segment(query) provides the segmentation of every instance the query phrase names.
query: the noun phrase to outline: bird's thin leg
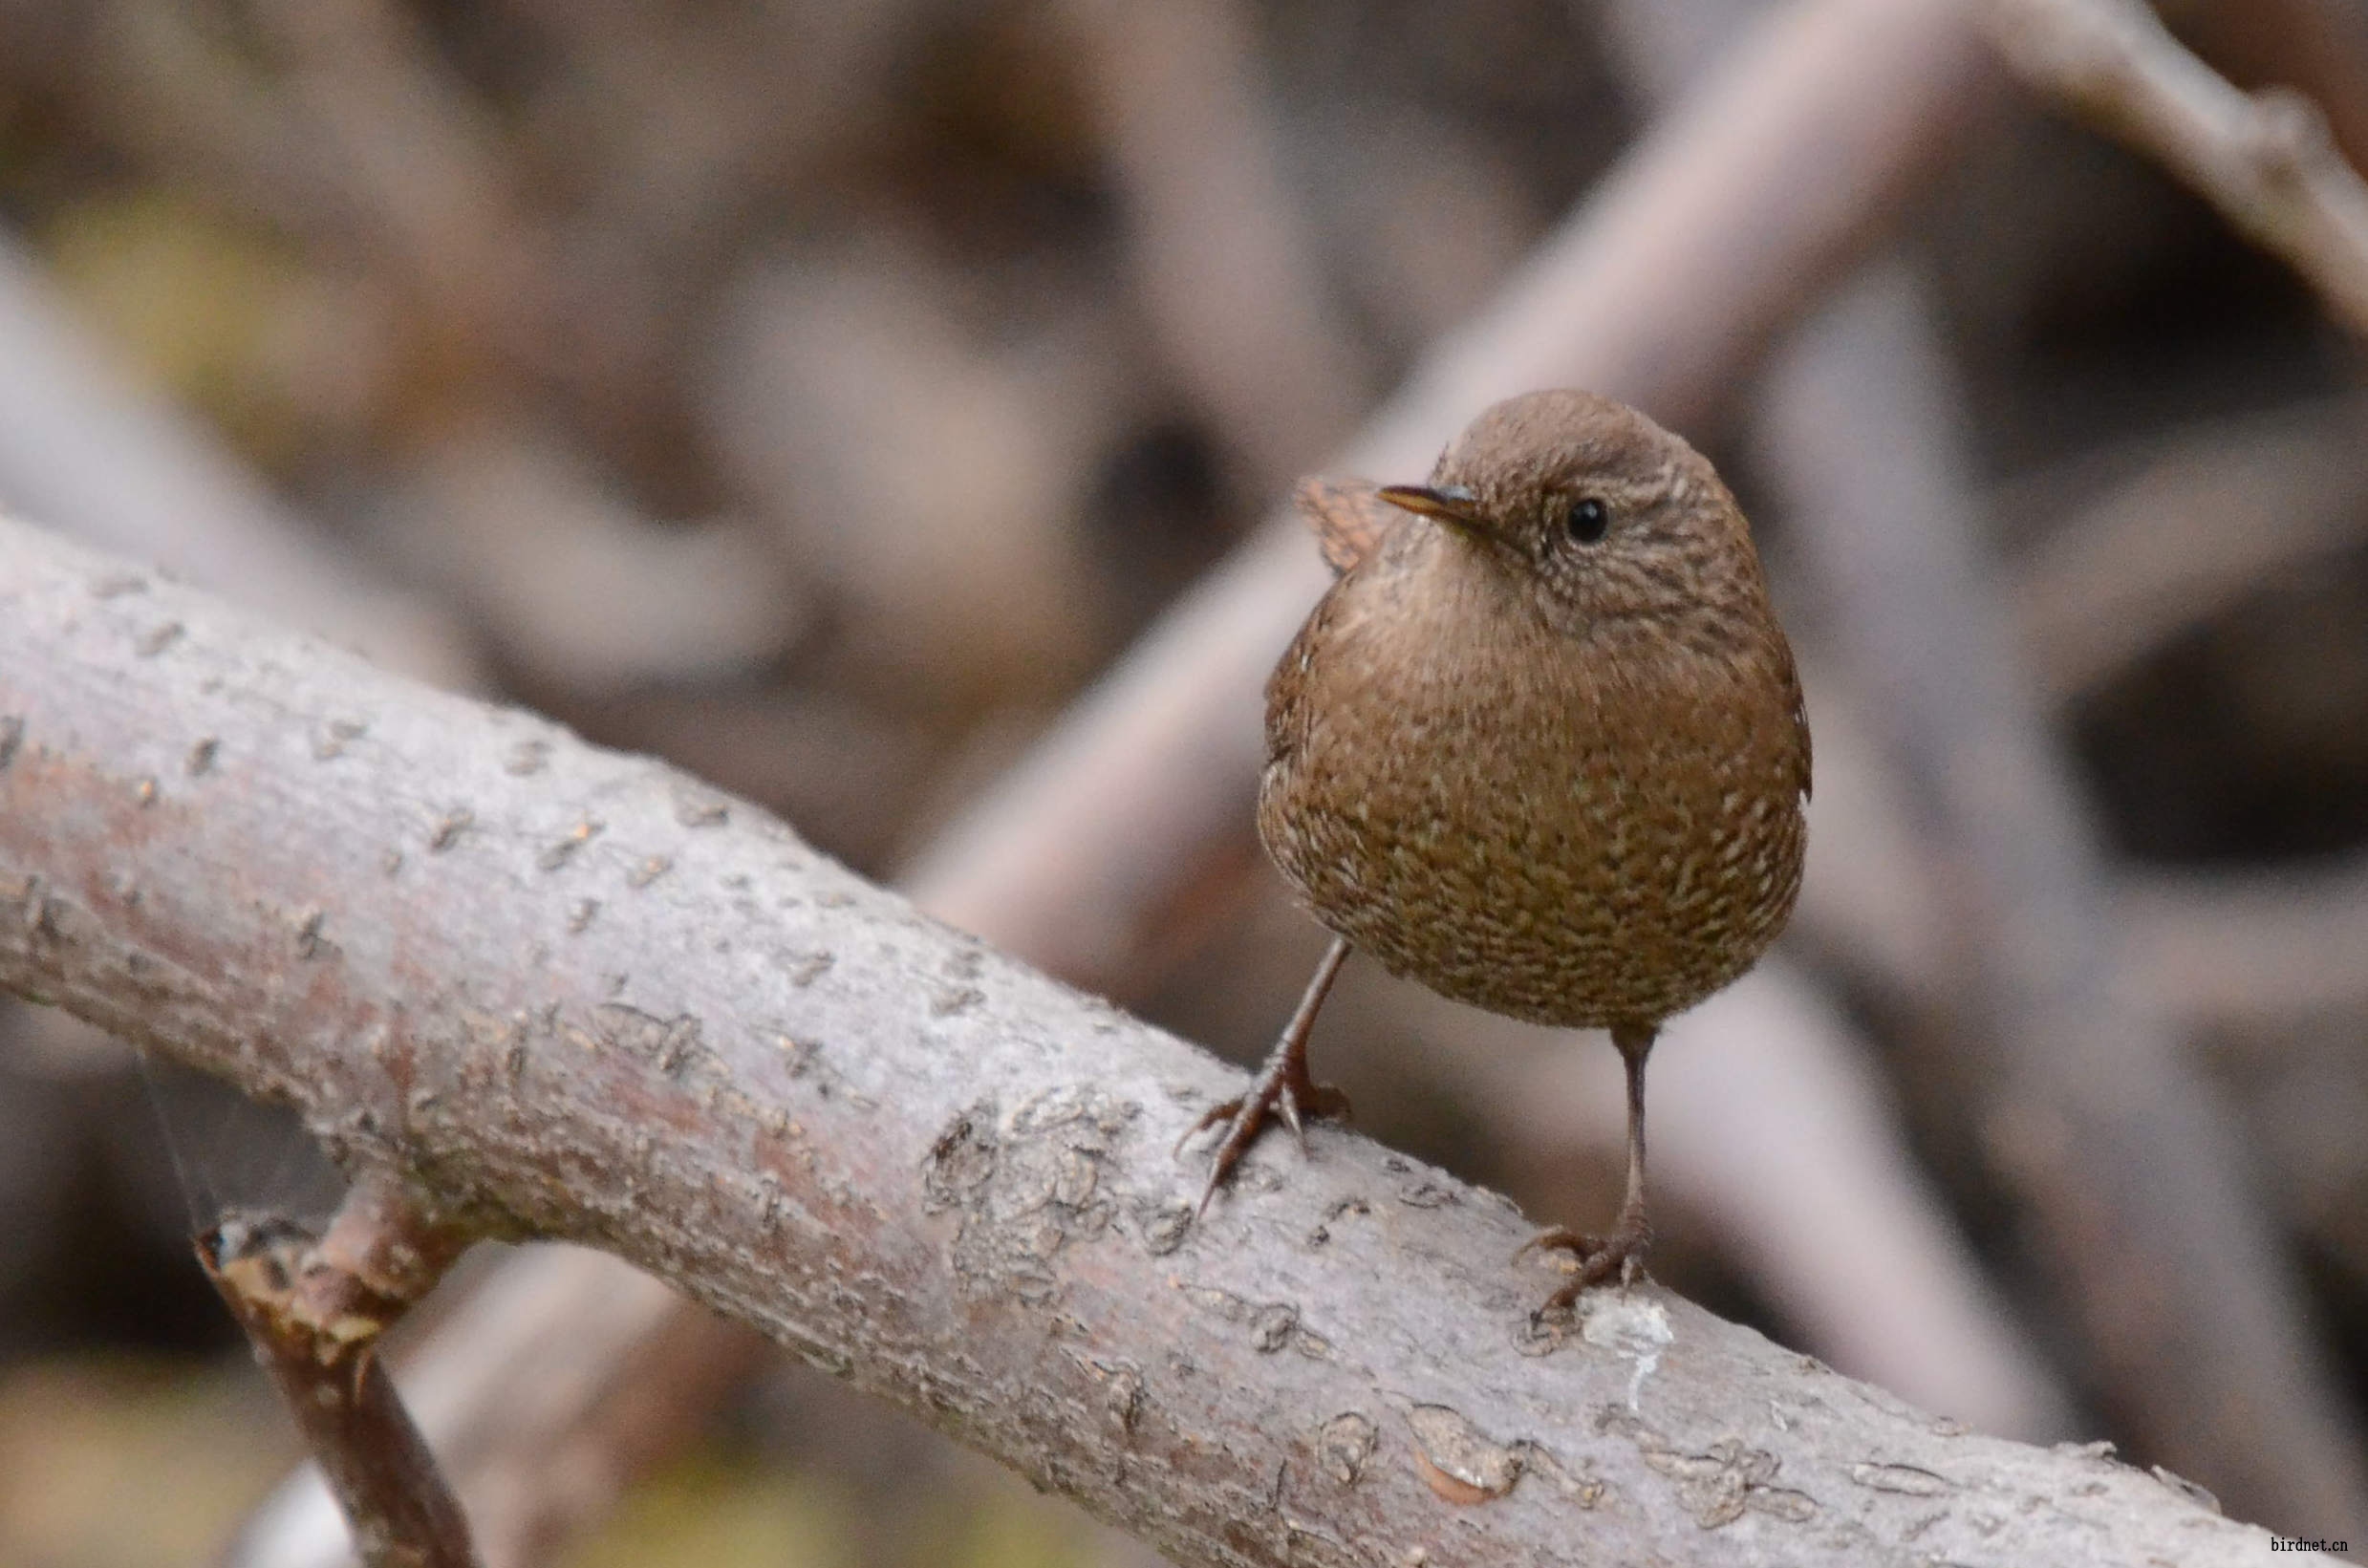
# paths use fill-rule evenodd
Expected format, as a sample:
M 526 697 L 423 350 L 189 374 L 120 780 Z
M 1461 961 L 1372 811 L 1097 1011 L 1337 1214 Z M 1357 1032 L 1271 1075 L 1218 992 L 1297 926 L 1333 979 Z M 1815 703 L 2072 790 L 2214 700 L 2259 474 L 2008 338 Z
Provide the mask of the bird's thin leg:
M 1632 1280 L 1653 1237 L 1646 1199 L 1645 1082 L 1647 1061 L 1657 1033 L 1657 1025 L 1620 1024 L 1611 1029 L 1612 1038 L 1625 1062 L 1627 1096 L 1627 1168 L 1624 1204 L 1611 1231 L 1600 1236 L 1579 1235 L 1561 1227 L 1552 1228 L 1525 1244 L 1524 1253 L 1532 1248 L 1569 1251 L 1579 1259 L 1580 1268 L 1546 1302 L 1540 1314 L 1567 1309 L 1582 1291 L 1619 1275 L 1625 1283 Z
M 1228 1128 L 1216 1148 L 1211 1172 L 1195 1213 L 1197 1218 L 1271 1115 L 1279 1113 L 1305 1148 L 1302 1117 L 1340 1117 L 1347 1115 L 1347 1099 L 1335 1087 L 1315 1083 L 1308 1074 L 1304 1054 L 1314 1020 L 1350 947 L 1345 938 L 1336 938 L 1319 964 L 1297 1009 L 1246 1094 L 1208 1109 L 1178 1140 L 1177 1150 L 1209 1128 L 1224 1124 Z

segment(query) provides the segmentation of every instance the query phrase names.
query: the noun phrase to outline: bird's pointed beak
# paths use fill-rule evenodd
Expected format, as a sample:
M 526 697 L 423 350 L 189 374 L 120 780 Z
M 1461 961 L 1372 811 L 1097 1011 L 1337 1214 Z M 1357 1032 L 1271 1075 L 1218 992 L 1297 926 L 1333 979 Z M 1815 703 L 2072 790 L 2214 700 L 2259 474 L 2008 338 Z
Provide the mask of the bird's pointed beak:
M 1477 498 L 1469 488 L 1458 485 L 1427 486 L 1410 485 L 1382 486 L 1378 492 L 1382 499 L 1404 509 L 1433 518 L 1468 533 L 1478 534 L 1487 531 L 1476 511 Z

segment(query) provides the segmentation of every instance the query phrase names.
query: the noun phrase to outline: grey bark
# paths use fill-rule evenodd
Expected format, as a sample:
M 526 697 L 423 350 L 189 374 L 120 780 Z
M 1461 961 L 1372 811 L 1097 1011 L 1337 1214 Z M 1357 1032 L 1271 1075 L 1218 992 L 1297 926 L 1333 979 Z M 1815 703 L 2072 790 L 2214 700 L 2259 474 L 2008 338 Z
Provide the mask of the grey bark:
M 13 524 L 0 524 L 0 982 L 296 1107 L 349 1169 L 397 1171 L 441 1215 L 490 1235 L 564 1237 L 609 1249 L 1144 1537 L 1184 1564 L 1606 1563 L 1712 1557 L 1733 1563 L 2224 1563 L 2265 1551 L 2263 1533 L 2220 1519 L 2170 1483 L 2084 1450 L 2043 1450 L 1969 1434 L 1652 1288 L 1596 1293 L 1566 1334 L 1531 1328 L 1549 1276 L 1511 1256 L 1530 1228 L 1506 1202 L 1343 1132 L 1260 1149 L 1204 1225 L 1187 1226 L 1192 1174 L 1169 1151 L 1195 1110 L 1239 1082 L 1216 1061 L 933 922 L 806 848 L 783 824 L 655 763 L 596 750 L 543 720 L 436 693 Z

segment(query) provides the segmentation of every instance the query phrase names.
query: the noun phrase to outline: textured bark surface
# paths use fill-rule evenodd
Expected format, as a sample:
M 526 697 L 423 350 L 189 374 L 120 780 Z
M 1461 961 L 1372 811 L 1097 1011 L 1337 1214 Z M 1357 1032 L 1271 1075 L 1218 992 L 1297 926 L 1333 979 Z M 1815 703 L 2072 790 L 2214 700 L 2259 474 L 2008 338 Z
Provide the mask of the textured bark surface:
M 1201 1053 L 999 956 L 813 853 L 779 822 L 654 763 L 590 748 L 549 722 L 428 691 L 135 570 L 0 523 L 0 982 L 296 1106 L 349 1167 L 398 1171 L 447 1218 L 493 1235 L 563 1236 L 614 1251 L 1192 1563 L 2228 1563 L 2266 1553 L 2264 1534 L 2218 1518 L 2169 1483 L 2085 1451 L 2043 1450 L 1970 1435 L 1651 1288 L 1597 1294 L 1566 1334 L 1531 1330 L 1549 1273 L 1511 1257 L 1532 1228 L 1506 1203 L 1353 1136 L 1319 1130 L 1304 1163 L 1284 1141 L 1260 1149 L 1203 1226 L 1187 1226 L 1193 1171 L 1169 1153 L 1183 1126 L 1239 1077 Z

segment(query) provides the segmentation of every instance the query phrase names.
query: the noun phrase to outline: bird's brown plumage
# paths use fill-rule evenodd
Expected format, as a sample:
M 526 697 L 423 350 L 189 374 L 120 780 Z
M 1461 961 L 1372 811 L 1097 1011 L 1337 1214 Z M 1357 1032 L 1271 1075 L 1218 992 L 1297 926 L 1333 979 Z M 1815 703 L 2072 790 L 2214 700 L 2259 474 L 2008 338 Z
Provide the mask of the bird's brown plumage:
M 1493 526 L 1479 530 L 1400 510 L 1368 485 L 1302 485 L 1302 498 L 1341 574 L 1270 678 L 1259 829 L 1275 861 L 1318 918 L 1388 967 L 1457 999 L 1534 1021 L 1565 1025 L 1654 1024 L 1726 985 L 1757 958 L 1788 916 L 1800 881 L 1810 747 L 1792 655 L 1770 609 L 1748 530 L 1727 489 L 1690 445 L 1620 404 L 1582 393 L 1548 392 L 1491 408 L 1439 462 L 1433 488 L 1466 488 Z M 1569 505 L 1608 497 L 1612 523 L 1601 542 L 1579 544 L 1563 526 Z
M 1651 1240 L 1645 1195 L 1644 1066 L 1661 1022 L 1733 980 L 1759 957 L 1790 914 L 1800 882 L 1812 758 L 1793 655 L 1770 606 L 1748 525 L 1708 462 L 1681 440 L 1617 401 L 1561 390 L 1519 397 L 1485 410 L 1441 458 L 1427 486 L 1379 488 L 1360 481 L 1309 480 L 1298 495 L 1338 576 L 1269 679 L 1259 828 L 1269 852 L 1307 907 L 1339 936 L 1251 1091 L 1195 1125 L 1223 1127 L 1203 1206 L 1273 1112 L 1292 1123 L 1345 1107 L 1305 1069 L 1307 1031 L 1350 946 L 1451 998 L 1535 1022 L 1609 1028 L 1628 1068 L 1629 1187 L 1617 1224 L 1602 1238 L 1550 1231 L 1539 1243 L 1578 1253 L 1581 1266 L 1548 1304 L 1566 1305 L 1583 1286 L 1631 1270 Z

